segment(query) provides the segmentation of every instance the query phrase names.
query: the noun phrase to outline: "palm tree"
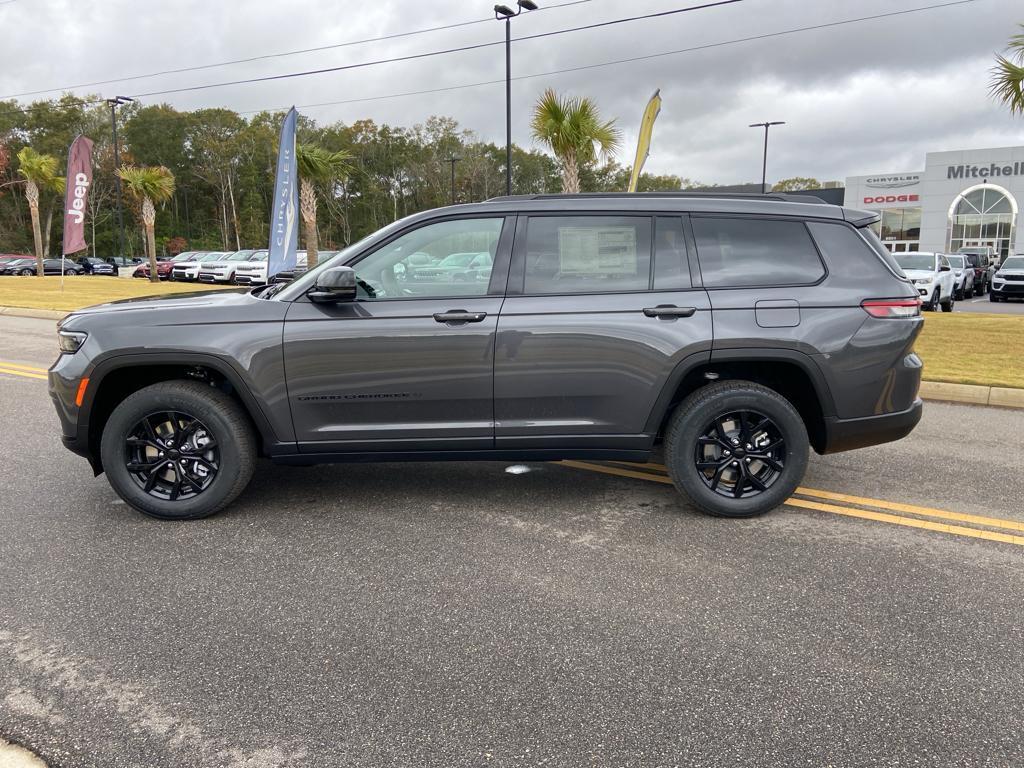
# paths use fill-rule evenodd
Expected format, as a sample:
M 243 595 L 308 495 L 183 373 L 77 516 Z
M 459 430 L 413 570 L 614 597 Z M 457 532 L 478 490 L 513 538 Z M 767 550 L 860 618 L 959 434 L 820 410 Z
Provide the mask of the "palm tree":
M 992 77 L 990 83 L 990 94 L 1010 109 L 1011 114 L 1024 114 L 1024 33 L 1011 36 L 1008 47 L 1009 56 L 997 56 L 996 64 L 992 70 Z M 1024 23 L 1020 27 L 1024 31 Z
M 17 155 L 19 162 L 19 173 L 25 180 L 26 188 L 25 192 L 30 210 L 32 224 L 38 277 L 44 275 L 43 259 L 44 259 L 42 235 L 39 214 L 40 190 L 62 191 L 65 179 L 57 174 L 58 159 L 48 154 L 39 154 L 30 147 L 24 147 Z
M 123 166 L 116 172 L 133 197 L 142 203 L 141 210 L 141 220 L 146 239 L 150 268 L 150 280 L 156 283 L 159 279 L 157 270 L 155 237 L 155 204 L 165 202 L 172 197 L 175 187 L 175 179 L 170 170 L 165 167 L 145 167 Z
M 615 126 L 615 120 L 602 121 L 595 103 L 588 98 L 560 98 L 553 89 L 547 89 L 534 107 L 531 127 L 533 138 L 548 147 L 555 155 L 561 166 L 562 176 L 562 192 L 567 193 L 579 193 L 579 168 L 599 158 L 604 159 L 616 153 L 621 141 L 621 132 Z
M 317 209 L 317 186 L 326 187 L 346 178 L 352 170 L 350 163 L 351 155 L 343 150 L 331 152 L 318 146 L 299 143 L 296 147 L 296 158 L 300 183 L 300 212 L 305 228 L 305 238 L 308 269 L 316 266 L 318 259 L 318 236 L 316 223 Z

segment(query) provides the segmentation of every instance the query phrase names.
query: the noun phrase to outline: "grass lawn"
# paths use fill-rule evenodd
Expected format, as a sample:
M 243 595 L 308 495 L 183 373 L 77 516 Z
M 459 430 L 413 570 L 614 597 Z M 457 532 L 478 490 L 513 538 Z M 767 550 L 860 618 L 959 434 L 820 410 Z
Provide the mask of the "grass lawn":
M 924 362 L 924 380 L 933 381 L 1024 388 L 1024 316 L 971 313 L 951 313 L 927 312 L 923 331 L 915 345 L 915 349 Z
M 136 278 L 116 278 L 105 276 L 77 276 L 64 279 L 64 288 L 61 292 L 60 276 L 48 276 L 40 278 L 33 276 L 2 276 L 0 280 L 0 306 L 68 311 L 120 299 L 194 292 L 224 287 L 205 284 L 162 281 L 158 283 Z

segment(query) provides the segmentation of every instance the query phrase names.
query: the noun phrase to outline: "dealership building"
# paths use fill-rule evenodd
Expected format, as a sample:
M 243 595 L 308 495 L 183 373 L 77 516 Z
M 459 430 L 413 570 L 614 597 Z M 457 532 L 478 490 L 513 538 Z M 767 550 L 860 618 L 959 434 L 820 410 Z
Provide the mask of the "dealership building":
M 926 154 L 924 170 L 883 173 L 846 178 L 845 206 L 879 211 L 881 218 L 875 229 L 888 248 L 896 252 L 912 250 L 954 252 L 962 246 L 992 246 L 1004 259 L 1008 254 L 1024 253 L 1024 235 L 1020 226 L 1019 206 L 1024 203 L 1024 148 L 1018 147 L 937 152 Z

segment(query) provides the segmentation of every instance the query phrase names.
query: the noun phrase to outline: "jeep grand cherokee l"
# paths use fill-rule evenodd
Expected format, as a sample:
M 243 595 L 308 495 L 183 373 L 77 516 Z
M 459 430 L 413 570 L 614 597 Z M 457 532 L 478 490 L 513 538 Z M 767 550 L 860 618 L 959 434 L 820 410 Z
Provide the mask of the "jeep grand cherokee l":
M 379 460 L 548 460 L 578 458 L 646 462 L 660 449 L 676 487 L 703 512 L 734 517 L 757 515 L 783 503 L 802 480 L 810 447 L 825 454 L 903 438 L 919 421 L 921 361 L 911 349 L 922 325 L 919 295 L 869 228 L 877 215 L 787 196 L 654 194 L 509 197 L 420 213 L 393 223 L 292 281 L 251 290 L 125 301 L 74 312 L 58 327 L 62 353 L 48 374 L 66 445 L 87 458 L 127 503 L 159 518 L 197 518 L 219 511 L 245 489 L 259 455 L 284 464 Z M 435 260 L 466 252 L 490 254 L 488 278 L 468 280 L 437 270 L 432 280 L 412 278 L 411 255 Z

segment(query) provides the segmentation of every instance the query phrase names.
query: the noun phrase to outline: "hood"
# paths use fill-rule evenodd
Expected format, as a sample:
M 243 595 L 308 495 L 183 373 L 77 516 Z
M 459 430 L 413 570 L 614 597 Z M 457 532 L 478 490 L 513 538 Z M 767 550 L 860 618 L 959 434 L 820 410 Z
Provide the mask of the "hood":
M 940 273 L 930 270 L 926 270 L 904 269 L 903 271 L 907 278 L 911 279 L 911 280 L 927 278 L 936 278 Z
M 92 315 L 142 311 L 157 312 L 186 312 L 237 306 L 248 303 L 252 300 L 245 288 L 237 290 L 219 290 L 191 293 L 174 296 L 158 296 L 124 299 L 88 307 L 74 311 L 66 318 L 67 322 L 74 318 Z

